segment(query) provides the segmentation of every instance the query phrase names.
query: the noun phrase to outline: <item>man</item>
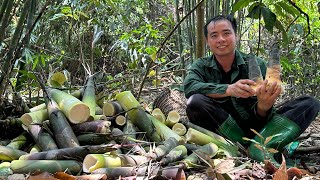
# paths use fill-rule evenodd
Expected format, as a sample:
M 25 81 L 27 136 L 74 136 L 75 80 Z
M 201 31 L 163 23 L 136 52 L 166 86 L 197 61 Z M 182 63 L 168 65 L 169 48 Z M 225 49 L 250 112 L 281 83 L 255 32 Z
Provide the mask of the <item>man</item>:
M 185 94 L 188 99 L 187 106 L 187 115 L 190 121 L 205 128 L 219 133 L 231 140 L 249 146 L 248 150 L 250 157 L 261 162 L 266 158 L 274 160 L 272 155 L 267 152 L 262 151 L 248 141 L 243 140 L 242 137 L 247 137 L 263 144 L 264 142 L 260 137 L 256 136 L 250 129 L 256 130 L 265 138 L 270 136 L 274 136 L 269 142 L 265 144 L 265 148 L 274 148 L 280 150 L 299 136 L 310 124 L 316 117 L 320 109 L 320 102 L 314 98 L 307 96 L 303 96 L 284 104 L 281 108 L 276 110 L 273 106 L 281 91 L 281 87 L 275 82 L 269 84 L 266 80 L 255 90 L 250 87 L 257 84 L 248 78 L 248 55 L 236 50 L 236 21 L 232 16 L 220 16 L 213 17 L 205 26 L 204 31 L 206 42 L 213 55 L 196 60 L 189 70 L 184 83 L 184 90 Z M 264 77 L 266 72 L 266 62 L 260 58 L 256 58 L 259 66 Z

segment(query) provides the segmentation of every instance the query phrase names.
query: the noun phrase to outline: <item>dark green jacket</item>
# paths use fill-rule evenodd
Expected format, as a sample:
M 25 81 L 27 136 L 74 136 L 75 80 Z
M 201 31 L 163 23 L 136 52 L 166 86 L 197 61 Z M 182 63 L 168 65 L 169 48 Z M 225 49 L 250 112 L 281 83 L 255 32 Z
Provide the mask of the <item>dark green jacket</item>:
M 184 82 L 184 93 L 187 98 L 194 94 L 225 94 L 228 84 L 222 83 L 222 74 L 213 56 L 210 56 L 201 58 L 196 60 L 188 70 L 188 72 Z M 223 103 L 223 101 L 229 101 L 229 104 L 233 104 L 234 108 L 238 115 L 239 116 L 234 117 L 237 122 L 239 126 L 245 129 L 245 131 L 250 131 L 250 128 L 258 128 L 254 130 L 261 130 L 263 122 L 255 127 L 250 125 L 252 123 L 257 124 L 257 119 L 261 122 L 265 121 L 269 118 L 265 119 L 260 118 L 256 113 L 256 108 L 257 98 L 255 97 L 243 98 L 230 97 L 224 98 L 219 98 L 219 102 Z M 241 79 L 249 79 L 248 62 L 248 55 L 245 54 L 239 51 L 236 51 L 236 57 L 235 68 L 232 68 L 231 79 L 231 83 L 234 83 Z M 256 58 L 262 74 L 265 79 L 266 72 L 266 62 L 260 58 Z

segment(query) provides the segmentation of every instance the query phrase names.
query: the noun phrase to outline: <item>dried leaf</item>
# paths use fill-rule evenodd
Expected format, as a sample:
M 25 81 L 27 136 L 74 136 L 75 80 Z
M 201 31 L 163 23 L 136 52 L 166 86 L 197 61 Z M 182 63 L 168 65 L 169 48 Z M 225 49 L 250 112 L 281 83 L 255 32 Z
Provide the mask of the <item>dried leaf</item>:
M 259 144 L 254 144 L 254 146 L 262 151 L 263 151 L 263 147 Z
M 217 173 L 223 174 L 227 173 L 231 171 L 235 168 L 235 165 L 234 160 L 228 159 L 226 160 L 224 160 L 220 162 L 220 163 L 216 165 L 215 169 Z
M 264 168 L 267 174 L 274 174 L 277 170 L 277 168 L 269 161 L 271 160 L 265 160 L 264 163 L 265 164 Z
M 273 180 L 288 180 L 288 176 L 286 166 L 286 161 L 283 155 L 282 156 L 282 163 L 278 170 L 276 171 L 274 175 Z
M 273 148 L 268 148 L 267 151 L 274 154 L 279 152 L 279 151 Z
M 288 178 L 289 179 L 293 179 L 295 177 L 300 179 L 301 177 L 302 179 L 303 173 L 300 169 L 299 169 L 295 167 L 292 167 L 287 170 Z
M 263 140 L 264 140 L 264 137 L 259 133 L 255 130 L 253 129 L 249 129 L 253 132 Z
M 73 176 L 63 172 L 58 172 L 54 174 L 54 178 L 61 179 L 75 180 L 76 178 Z
M 265 145 L 271 141 L 273 137 L 274 136 L 271 136 L 267 137 L 264 143 L 264 145 Z

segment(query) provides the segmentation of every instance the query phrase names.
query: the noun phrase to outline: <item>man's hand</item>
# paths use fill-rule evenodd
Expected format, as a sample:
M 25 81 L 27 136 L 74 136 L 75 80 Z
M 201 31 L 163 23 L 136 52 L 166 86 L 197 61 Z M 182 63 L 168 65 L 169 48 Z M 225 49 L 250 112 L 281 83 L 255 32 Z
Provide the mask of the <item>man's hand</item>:
M 258 100 L 257 107 L 257 112 L 260 116 L 265 117 L 267 116 L 267 113 L 271 108 L 276 101 L 281 92 L 281 86 L 276 83 L 278 82 L 275 82 L 268 84 L 268 82 L 266 79 L 258 89 L 257 87 L 256 94 Z
M 251 97 L 251 96 L 255 95 L 255 93 L 254 89 L 249 86 L 251 85 L 255 85 L 255 82 L 251 80 L 247 79 L 243 79 L 236 82 L 237 83 L 231 84 L 229 85 L 226 91 L 226 95 L 227 94 L 230 96 L 245 98 Z

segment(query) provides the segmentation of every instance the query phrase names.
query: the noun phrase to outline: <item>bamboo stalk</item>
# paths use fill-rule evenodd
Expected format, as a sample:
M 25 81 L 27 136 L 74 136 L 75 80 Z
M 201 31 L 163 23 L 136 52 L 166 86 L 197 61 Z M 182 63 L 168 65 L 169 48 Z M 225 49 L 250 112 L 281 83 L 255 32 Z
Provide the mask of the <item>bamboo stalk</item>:
M 124 155 L 104 154 L 89 154 L 84 158 L 83 163 L 83 171 L 87 173 L 90 173 L 97 169 L 104 167 L 105 168 L 115 167 L 130 166 L 138 166 L 149 161 L 147 157 L 143 156 L 135 155 Z
M 97 115 L 97 113 L 94 117 L 94 120 L 101 120 L 108 121 L 109 119 L 104 115 Z M 111 122 L 110 121 L 110 123 L 111 123 Z
M 114 116 L 119 114 L 123 112 L 124 111 L 122 107 L 119 103 L 120 102 L 114 101 L 110 101 L 112 102 L 105 102 L 102 107 L 103 113 L 104 115 L 109 116 Z
M 43 109 L 41 110 L 32 112 L 23 114 L 20 119 L 21 119 L 22 123 L 27 127 L 32 123 L 42 123 L 43 121 L 48 119 L 49 118 L 48 114 L 47 109 Z
M 186 156 L 187 156 L 187 148 L 183 145 L 179 145 L 177 146 L 171 150 L 170 150 L 168 154 L 167 154 L 160 160 L 160 164 L 163 165 L 167 165 L 167 164 L 181 160 Z
M 57 104 L 54 100 L 50 100 L 52 101 L 49 101 L 47 107 L 49 115 L 49 118 L 50 124 L 54 134 L 56 142 L 59 148 L 75 147 L 79 146 L 79 143 L 76 136 L 73 131 L 70 125 L 62 111 L 59 108 Z
M 90 115 L 90 111 L 89 107 L 78 99 L 71 95 L 62 91 L 55 89 L 48 89 L 48 92 L 50 96 L 53 100 L 57 102 L 58 105 L 70 122 L 76 124 L 81 123 L 87 121 Z
M 187 131 L 186 127 L 181 123 L 177 123 L 172 126 L 172 130 L 177 134 L 181 136 L 185 135 Z
M 95 115 L 96 107 L 95 87 L 95 83 L 94 76 L 91 75 L 87 78 L 87 82 L 84 91 L 82 99 L 82 102 L 88 106 L 90 110 L 90 120 L 93 120 Z
M 127 120 L 127 122 L 124 127 L 123 130 L 124 134 L 128 135 L 126 136 L 131 138 L 133 139 L 136 139 L 136 128 L 132 122 L 130 121 L 132 120 Z M 140 155 L 145 155 L 146 153 L 144 149 L 139 145 L 138 144 L 135 146 L 133 146 L 133 153 L 136 153 Z M 128 140 L 127 143 L 128 144 L 136 144 L 136 142 Z
M 50 134 L 43 129 L 40 125 L 36 124 L 30 124 L 28 128 L 28 131 L 33 138 L 34 140 L 39 146 L 43 151 L 49 150 L 58 149 L 58 148 L 54 140 L 50 135 Z
M 166 118 L 162 111 L 160 110 L 162 109 L 156 108 L 152 111 L 151 115 L 155 117 L 157 119 L 162 123 L 165 123 L 166 119 Z
M 112 140 L 112 135 L 110 134 L 98 134 L 92 133 L 88 133 L 86 134 L 82 134 L 77 136 L 78 142 L 79 140 L 80 145 L 97 145 L 107 143 Z
M 96 104 L 95 115 L 104 115 L 103 112 L 102 108 L 97 105 Z
M 172 127 L 172 126 L 180 121 L 180 116 L 178 112 L 176 111 L 170 111 L 167 116 L 165 123 L 167 126 Z
M 14 160 L 19 159 L 20 156 L 27 154 L 26 152 L 20 150 L 5 146 L 1 146 L 0 144 L 0 160 L 6 161 L 10 161 Z
M 41 148 L 36 144 L 34 145 L 33 145 L 29 153 L 30 154 L 41 152 Z M 19 160 L 21 158 L 20 156 Z
M 14 173 L 26 174 L 30 173 L 39 172 L 50 172 L 48 173 L 64 172 L 75 175 L 79 173 L 81 170 L 81 163 L 78 162 L 73 160 L 14 160 L 13 162 L 12 160 L 10 167 Z
M 30 111 L 31 112 L 33 112 L 46 109 L 47 107 L 45 103 L 41 103 L 43 104 L 40 104 L 31 108 Z
M 117 150 L 117 148 L 115 148 L 113 144 L 105 144 L 107 145 L 87 146 L 82 146 L 69 148 L 65 148 L 40 152 L 29 154 L 22 155 L 19 159 L 22 160 L 61 160 L 74 159 L 78 159 L 82 161 L 86 155 L 91 154 L 103 154 L 103 153 Z
M 109 121 L 100 120 L 96 120 L 94 121 L 89 121 L 77 124 L 72 126 L 72 129 L 76 134 L 85 133 L 91 132 L 96 133 L 109 133 L 111 132 L 110 128 L 111 122 Z
M 2 162 L 0 165 L 0 177 L 4 179 L 6 179 L 3 177 L 7 177 L 12 174 L 13 174 L 12 169 L 11 171 L 10 164 L 12 163 L 8 162 Z

